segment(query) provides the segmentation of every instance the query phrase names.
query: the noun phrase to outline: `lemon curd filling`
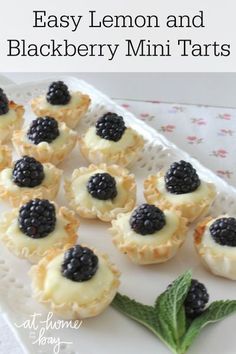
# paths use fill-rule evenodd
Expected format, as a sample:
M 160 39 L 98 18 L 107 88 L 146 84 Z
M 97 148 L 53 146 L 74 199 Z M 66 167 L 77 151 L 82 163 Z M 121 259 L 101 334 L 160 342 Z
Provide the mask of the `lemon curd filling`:
M 44 294 L 45 299 L 51 299 L 57 304 L 70 303 L 75 302 L 81 305 L 85 305 L 90 303 L 102 297 L 104 291 L 109 290 L 114 279 L 114 276 L 112 272 L 106 264 L 105 260 L 101 257 L 99 257 L 99 265 L 97 271 L 93 277 L 89 280 L 82 282 L 78 282 L 68 279 L 61 274 L 61 267 L 63 260 L 64 255 L 60 254 L 51 261 L 47 266 L 47 270 L 44 282 Z
M 100 200 L 92 197 L 87 190 L 87 183 L 90 177 L 96 173 L 102 173 L 106 172 L 102 170 L 97 170 L 90 173 L 85 174 L 78 177 L 72 182 L 72 190 L 74 194 L 76 203 L 83 205 L 83 207 L 90 209 L 96 208 L 102 212 L 114 208 L 114 206 L 124 205 L 124 204 L 127 199 L 127 191 L 122 184 L 123 182 L 123 177 L 113 176 L 116 181 L 117 195 L 114 199 L 104 200 Z
M 157 179 L 156 188 L 158 189 L 161 194 L 165 195 L 165 198 L 171 202 L 173 204 L 177 204 L 175 205 L 181 204 L 190 203 L 194 202 L 195 203 L 199 202 L 207 197 L 209 190 L 208 184 L 202 180 L 200 186 L 194 191 L 189 193 L 181 194 L 173 194 L 167 191 L 166 187 L 165 186 L 165 182 L 164 177 L 162 177 Z
M 124 214 L 117 219 L 115 223 L 122 230 L 124 242 L 134 242 L 140 246 L 152 244 L 157 245 L 165 244 L 173 235 L 177 230 L 179 226 L 179 219 L 177 215 L 174 211 L 165 210 L 164 215 L 165 213 L 165 218 L 166 222 L 165 226 L 160 230 L 152 234 L 143 236 L 135 232 L 131 227 L 129 223 L 130 215 L 131 217 L 132 212 Z
M 130 146 L 134 145 L 134 133 L 132 129 L 130 128 L 125 129 L 125 130 L 121 138 L 118 142 L 116 142 L 102 138 L 96 134 L 96 128 L 94 127 L 90 127 L 88 131 L 85 135 L 84 138 L 84 142 L 87 147 L 92 149 L 96 149 L 100 151 L 108 152 L 112 153 L 113 152 L 118 152 L 123 150 L 129 147 Z

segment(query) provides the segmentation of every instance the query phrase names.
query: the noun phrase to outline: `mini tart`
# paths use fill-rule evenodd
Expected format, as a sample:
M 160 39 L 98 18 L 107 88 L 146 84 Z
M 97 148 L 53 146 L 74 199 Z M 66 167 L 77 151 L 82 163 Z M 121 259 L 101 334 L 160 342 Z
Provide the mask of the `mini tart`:
M 194 238 L 194 242 L 196 250 L 203 264 L 209 271 L 218 276 L 224 277 L 232 280 L 236 280 L 236 247 L 223 246 L 214 241 L 210 233 L 209 229 L 212 223 L 223 216 L 220 216 L 216 218 L 208 217 L 206 218 L 198 224 L 195 230 Z
M 27 136 L 27 129 L 15 131 L 13 134 L 12 142 L 15 149 L 20 156 L 25 156 L 23 155 L 31 156 L 42 163 L 49 162 L 55 165 L 59 164 L 61 162 L 68 156 L 75 146 L 77 141 L 77 136 L 76 132 L 68 128 L 65 123 L 58 123 L 60 135 L 50 143 L 46 142 L 42 142 L 37 145 L 30 141 Z
M 10 141 L 13 131 L 17 129 L 20 129 L 23 124 L 24 121 L 23 116 L 25 111 L 23 106 L 21 105 L 16 104 L 14 101 L 10 101 L 9 104 L 9 109 L 8 113 L 5 114 L 0 116 L 0 141 L 1 143 Z
M 20 229 L 18 225 L 18 217 L 19 209 L 14 209 L 11 211 L 4 214 L 1 219 L 0 226 L 0 239 L 11 252 L 20 258 L 27 259 L 33 263 L 37 263 L 46 253 L 50 248 L 63 248 L 65 244 L 72 246 L 76 243 L 77 237 L 77 229 L 79 226 L 79 222 L 74 212 L 64 207 L 61 207 L 57 209 L 56 215 L 57 219 L 55 229 L 49 234 L 46 237 L 34 239 L 24 234 Z
M 71 179 L 65 181 L 65 191 L 70 207 L 76 211 L 81 217 L 92 219 L 97 218 L 103 221 L 108 222 L 115 218 L 120 213 L 129 211 L 134 207 L 136 200 L 136 182 L 133 174 L 129 174 L 128 170 L 116 165 L 107 166 L 106 164 L 101 164 L 97 166 L 92 164 L 88 167 L 84 167 L 74 170 Z M 104 200 L 100 200 L 92 197 L 87 190 L 87 183 L 89 178 L 96 173 L 104 173 L 105 171 L 116 179 L 117 195 L 114 199 Z
M 114 244 L 119 250 L 121 252 L 125 254 L 136 264 L 145 265 L 165 262 L 175 256 L 176 253 L 183 243 L 186 237 L 187 229 L 187 220 L 181 216 L 180 212 L 173 210 L 163 210 L 167 224 L 160 230 L 150 235 L 141 235 L 135 232 L 130 226 L 129 221 L 132 212 L 124 214 L 119 214 L 116 219 L 112 221 L 112 226 L 110 229 L 112 236 L 112 240 Z
M 12 157 L 11 156 L 11 151 L 9 147 L 5 145 L 0 145 L 0 170 L 2 170 L 7 167 L 11 166 Z
M 72 129 L 76 127 L 80 120 L 84 115 L 87 111 L 90 104 L 91 100 L 89 96 L 78 91 L 71 93 L 71 99 L 69 103 L 65 105 L 53 105 L 47 102 L 45 95 L 40 96 L 35 98 L 31 101 L 31 107 L 34 113 L 38 116 L 50 116 L 54 118 L 60 122 L 65 122 L 68 127 L 72 128 Z
M 45 176 L 41 184 L 37 186 L 32 188 L 24 187 L 20 187 L 15 184 L 12 179 L 12 174 L 13 168 L 6 168 L 0 172 L 0 200 L 10 202 L 12 206 L 16 207 L 26 202 L 31 199 L 37 198 L 44 199 L 54 200 L 58 192 L 60 185 L 60 180 L 62 175 L 62 171 L 53 165 L 49 163 L 43 164 Z
M 144 140 L 137 132 L 130 128 L 126 128 L 120 140 L 116 142 L 114 141 L 104 139 L 97 135 L 95 127 L 90 127 L 84 136 L 79 137 L 80 150 L 83 155 L 89 162 L 93 163 L 97 163 L 118 164 L 122 166 L 126 166 L 138 157 L 139 151 L 143 148 L 144 144 Z
M 188 193 L 184 194 L 173 194 L 167 191 L 165 184 L 164 178 L 164 174 L 162 171 L 154 175 L 150 175 L 144 182 L 144 195 L 147 202 L 151 204 L 154 204 L 162 209 L 166 209 L 173 208 L 180 211 L 183 217 L 187 218 L 190 223 L 202 215 L 204 215 L 208 210 L 215 198 L 216 194 L 215 186 L 211 183 L 208 183 L 202 180 L 199 187 L 193 192 Z
M 51 249 L 43 259 L 36 265 L 31 268 L 30 273 L 32 280 L 32 284 L 33 296 L 41 303 L 46 305 L 56 314 L 65 319 L 82 319 L 99 315 L 110 304 L 114 297 L 119 286 L 119 272 L 115 266 L 110 262 L 107 255 L 99 253 L 97 250 L 93 249 L 94 253 L 99 257 L 99 266 L 97 272 L 90 280 L 82 282 L 76 282 L 66 278 L 61 273 L 60 269 L 63 261 L 64 251 L 57 249 Z M 65 246 L 64 250 L 69 247 Z

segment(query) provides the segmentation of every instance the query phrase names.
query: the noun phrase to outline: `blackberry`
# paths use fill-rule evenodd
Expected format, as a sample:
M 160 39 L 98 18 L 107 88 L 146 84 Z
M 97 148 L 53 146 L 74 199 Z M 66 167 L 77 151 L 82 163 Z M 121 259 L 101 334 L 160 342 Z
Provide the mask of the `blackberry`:
M 49 87 L 46 97 L 47 100 L 50 104 L 55 105 L 65 105 L 69 103 L 71 99 L 71 96 L 67 85 L 62 81 L 56 81 L 58 82 L 53 82 Z
M 155 232 L 160 230 L 164 227 L 166 222 L 164 213 L 158 208 L 156 206 L 147 204 L 142 204 L 142 205 L 135 209 L 131 215 L 130 220 L 129 220 L 131 228 L 137 233 L 143 235 L 147 235 L 155 233 Z
M 87 189 L 89 193 L 92 197 L 97 199 L 102 200 L 114 199 L 117 195 L 116 181 L 114 177 L 107 173 L 96 173 L 89 178 L 87 185 Z
M 170 193 L 177 194 L 182 194 L 189 193 L 194 191 L 199 187 L 200 183 L 201 183 L 198 175 L 192 165 L 188 162 L 182 160 L 179 162 L 174 162 L 170 167 L 165 176 L 165 182 L 166 188 Z
M 64 255 L 64 259 L 61 268 L 61 272 L 63 276 L 73 281 L 81 282 L 86 281 L 92 278 L 95 274 L 98 268 L 98 258 L 91 249 L 79 245 L 75 245 L 75 246 L 67 250 Z
M 3 89 L 0 88 L 0 115 L 4 115 L 4 114 L 8 113 L 9 109 L 9 102 L 7 97 L 3 90 Z
M 190 288 L 184 303 L 185 307 L 186 316 L 190 318 L 194 318 L 198 316 L 204 311 L 205 307 L 209 300 L 209 295 L 205 286 L 201 283 L 194 279 L 192 279 Z
M 101 118 L 100 117 L 96 123 L 96 134 L 102 138 L 108 140 L 110 140 L 116 142 L 120 140 L 126 128 L 123 118 L 123 117 L 119 116 L 115 113 L 107 112 L 109 113 L 104 114 Z
M 19 211 L 18 222 L 19 227 L 22 232 L 28 236 L 36 239 L 45 237 L 49 234 L 55 229 L 56 221 L 56 213 L 54 205 L 47 200 L 41 199 L 35 199 L 28 202 L 21 207 Z
M 236 219 L 232 217 L 224 217 L 216 220 L 211 224 L 210 229 L 210 233 L 214 240 L 219 244 L 223 246 L 227 246 L 236 247 Z
M 45 176 L 44 173 L 43 165 L 32 157 L 26 156 L 25 156 L 17 161 L 16 160 L 15 166 L 14 166 L 12 175 L 14 183 L 18 185 L 20 187 L 27 187 L 32 188 L 41 184 Z
M 46 116 L 44 117 L 38 117 L 37 119 L 33 120 L 29 129 L 27 133 L 28 138 L 36 145 L 42 142 L 46 142 L 50 143 L 54 140 L 59 136 L 58 122 L 53 118 L 51 117 Z

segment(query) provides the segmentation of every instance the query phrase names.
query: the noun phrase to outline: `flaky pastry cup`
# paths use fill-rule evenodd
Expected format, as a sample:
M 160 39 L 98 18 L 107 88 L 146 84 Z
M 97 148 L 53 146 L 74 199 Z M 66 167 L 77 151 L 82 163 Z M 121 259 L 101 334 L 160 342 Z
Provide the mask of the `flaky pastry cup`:
M 142 136 L 137 133 L 133 130 L 133 134 L 134 142 L 133 144 L 119 151 L 113 152 L 112 149 L 104 151 L 97 149 L 95 145 L 94 148 L 87 146 L 85 141 L 84 136 L 79 137 L 80 150 L 83 156 L 90 162 L 96 164 L 102 163 L 113 164 L 117 164 L 124 167 L 128 166 L 132 162 L 133 162 L 138 158 L 138 154 L 144 145 L 144 140 Z M 119 141 L 116 143 L 119 144 Z M 126 128 L 131 129 L 132 128 Z
M 140 245 L 132 239 L 128 240 L 124 238 L 124 229 L 123 231 L 119 224 L 119 219 L 122 218 L 122 214 L 119 214 L 115 220 L 112 220 L 112 226 L 109 230 L 112 235 L 112 241 L 114 245 L 118 248 L 120 252 L 126 254 L 130 258 L 133 263 L 141 265 L 146 265 L 165 262 L 174 257 L 177 252 L 182 245 L 186 238 L 187 232 L 187 219 L 184 218 L 179 211 L 175 211 L 175 212 L 179 219 L 179 224 L 177 229 L 170 238 L 166 240 L 163 244 L 155 244 L 155 242 L 152 244 L 148 244 Z M 139 236 L 145 238 L 145 236 L 141 235 Z
M 63 161 L 68 156 L 75 146 L 77 141 L 77 136 L 76 132 L 68 128 L 65 123 L 59 123 L 59 130 L 66 138 L 61 140 L 61 144 L 56 144 L 55 146 L 55 141 L 61 137 L 59 136 L 53 143 L 42 142 L 37 145 L 31 142 L 27 138 L 27 130 L 18 130 L 13 133 L 12 142 L 15 149 L 19 156 L 31 156 L 42 163 L 49 162 L 55 165 L 57 165 Z
M 14 207 L 16 207 L 27 202 L 28 201 L 35 198 L 44 199 L 54 200 L 59 190 L 61 177 L 62 175 L 62 170 L 58 169 L 53 165 L 49 163 L 42 164 L 46 170 L 45 178 L 40 185 L 32 188 L 24 187 L 18 187 L 15 183 L 13 187 L 5 184 L 3 179 L 1 175 L 6 169 L 0 172 L 0 200 L 8 202 Z
M 201 216 L 206 214 L 215 198 L 216 194 L 215 186 L 211 183 L 206 183 L 208 190 L 208 194 L 205 195 L 200 201 L 196 202 L 187 202 L 189 203 L 184 202 L 176 204 L 172 204 L 166 197 L 166 195 L 160 192 L 157 187 L 157 183 L 158 179 L 164 176 L 163 170 L 155 175 L 151 175 L 146 178 L 144 182 L 144 194 L 145 198 L 148 203 L 153 204 L 157 206 L 161 209 L 167 209 L 174 208 L 180 211 L 183 217 L 185 217 L 190 222 L 192 222 Z
M 9 121 L 8 124 L 7 124 L 2 127 L 0 127 L 0 142 L 2 143 L 9 142 L 9 141 L 11 138 L 14 130 L 19 129 L 22 127 L 24 120 L 23 115 L 24 117 L 25 110 L 23 106 L 15 103 L 14 101 L 9 101 L 9 110 L 14 110 L 16 115 L 16 119 L 12 120 L 14 121 Z
M 42 244 L 46 241 L 48 245 L 48 239 L 46 238 L 51 236 L 49 235 L 43 238 L 39 239 L 33 239 L 28 236 L 23 234 L 25 238 L 24 247 L 17 242 L 18 235 L 19 234 L 15 233 L 14 237 L 10 237 L 7 231 L 9 227 L 18 217 L 19 209 L 13 209 L 12 211 L 4 213 L 1 218 L 0 227 L 0 238 L 2 242 L 8 249 L 11 252 L 16 256 L 23 259 L 26 259 L 32 263 L 37 263 L 41 258 L 45 256 L 48 251 L 48 249 Z M 54 248 L 63 249 L 64 246 L 72 247 L 76 243 L 78 235 L 77 230 L 79 226 L 79 221 L 74 212 L 65 207 L 60 207 L 59 209 L 56 205 L 56 214 L 57 220 L 63 220 L 63 230 L 66 233 L 62 233 L 59 228 L 57 231 L 57 235 L 53 237 L 49 248 Z
M 12 160 L 11 151 L 9 147 L 5 145 L 0 145 L 0 170 L 2 170 L 7 167 L 10 167 L 11 165 Z
M 222 246 L 217 244 L 216 247 L 211 247 L 210 245 L 204 244 L 203 240 L 204 234 L 208 227 L 208 223 L 214 220 L 212 217 L 207 217 L 199 223 L 196 227 L 194 235 L 194 242 L 195 248 L 203 264 L 209 271 L 215 275 L 219 276 L 233 280 L 236 280 L 236 247 L 234 253 L 225 252 L 225 247 L 227 248 L 230 246 Z
M 97 218 L 103 221 L 108 222 L 115 218 L 118 214 L 130 211 L 134 206 L 136 202 L 136 185 L 135 178 L 133 174 L 129 174 L 128 170 L 117 165 L 105 165 L 107 164 L 94 165 L 92 164 L 87 167 L 82 167 L 74 171 L 70 180 L 65 180 L 65 185 L 64 185 L 66 197 L 69 203 L 70 207 L 78 213 L 81 217 L 91 219 L 95 219 Z M 126 196 L 125 200 L 121 205 L 119 202 L 119 192 L 112 205 L 112 207 L 109 206 L 102 211 L 97 207 L 94 204 L 92 208 L 85 207 L 83 203 L 79 203 L 76 201 L 76 197 L 73 191 L 72 185 L 75 180 L 81 176 L 88 174 L 93 173 L 95 174 L 99 169 L 110 174 L 114 177 L 118 177 L 122 179 L 122 186 L 126 191 Z
M 99 253 L 97 250 L 93 249 L 94 253 L 99 257 L 99 259 L 103 258 L 107 266 L 112 273 L 113 279 L 108 288 L 105 288 L 101 296 L 92 301 L 85 304 L 80 304 L 79 299 L 79 292 L 78 295 L 78 301 L 59 303 L 61 304 L 56 303 L 53 298 L 45 294 L 44 288 L 44 284 L 47 272 L 48 266 L 53 259 L 57 256 L 63 253 L 69 247 L 65 245 L 64 250 L 55 249 L 51 249 L 44 258 L 42 258 L 38 264 L 33 266 L 30 271 L 29 274 L 32 280 L 32 286 L 33 296 L 36 300 L 45 305 L 54 313 L 59 316 L 65 319 L 83 319 L 96 316 L 98 315 L 106 309 L 112 301 L 116 293 L 120 283 L 119 279 L 120 273 L 114 264 L 111 263 L 107 255 Z M 69 283 L 68 285 L 68 293 L 69 291 Z
M 38 116 L 49 116 L 54 118 L 60 122 L 65 122 L 68 127 L 72 128 L 72 129 L 76 127 L 80 120 L 84 115 L 87 111 L 90 104 L 91 100 L 89 96 L 78 91 L 72 93 L 74 97 L 78 97 L 78 104 L 74 106 L 70 106 L 70 104 L 64 106 L 62 105 L 55 106 L 49 105 L 44 106 L 45 96 L 39 96 L 35 98 L 31 101 L 31 107 L 33 112 Z

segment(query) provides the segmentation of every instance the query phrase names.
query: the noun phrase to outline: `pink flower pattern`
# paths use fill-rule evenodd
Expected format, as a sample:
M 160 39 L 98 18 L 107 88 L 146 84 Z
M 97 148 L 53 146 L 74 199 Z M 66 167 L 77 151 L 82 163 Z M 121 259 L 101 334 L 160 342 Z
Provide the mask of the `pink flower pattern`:
M 172 133 L 174 131 L 175 127 L 175 125 L 169 125 L 171 124 L 167 125 L 161 127 L 161 131 L 164 132 Z
M 233 130 L 229 129 L 222 128 L 218 133 L 218 135 L 223 136 L 233 136 L 234 132 Z
M 236 133 L 236 109 L 225 109 L 199 105 L 184 105 L 163 103 L 157 100 L 147 101 L 127 101 L 123 102 L 118 101 L 124 108 L 128 109 L 147 124 L 168 138 L 167 139 L 175 144 L 181 149 L 198 159 L 201 163 L 221 177 L 236 187 L 236 165 L 235 161 L 236 151 L 235 137 Z
M 216 117 L 223 120 L 231 120 L 231 115 L 227 113 L 222 113 L 224 114 L 220 114 Z
M 199 138 L 196 136 L 189 136 L 186 138 L 188 143 L 191 144 L 198 144 L 203 143 L 203 138 Z
M 213 156 L 221 158 L 225 158 L 227 156 L 228 152 L 226 150 L 222 149 L 217 149 L 219 150 L 213 150 L 211 154 Z
M 149 117 L 149 114 L 147 113 L 141 113 L 140 116 L 141 118 L 145 118 Z
M 192 118 L 192 123 L 200 126 L 202 125 L 206 125 L 207 124 L 206 120 L 205 120 L 201 118 Z
M 232 171 L 224 170 L 218 170 L 216 171 L 219 176 L 221 177 L 225 177 L 229 179 L 230 179 L 233 174 L 233 173 Z

